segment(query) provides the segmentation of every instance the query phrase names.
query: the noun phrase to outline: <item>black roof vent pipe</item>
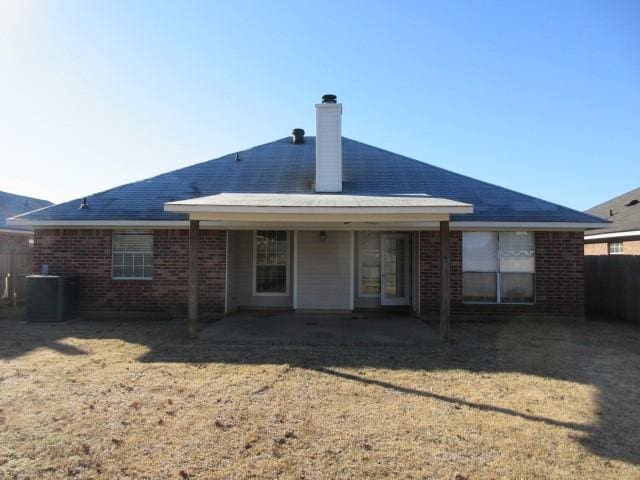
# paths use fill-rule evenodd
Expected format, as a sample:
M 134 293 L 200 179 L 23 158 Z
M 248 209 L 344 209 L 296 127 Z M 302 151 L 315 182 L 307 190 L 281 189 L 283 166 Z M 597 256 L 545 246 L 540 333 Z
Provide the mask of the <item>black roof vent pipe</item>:
M 322 96 L 322 103 L 329 103 L 333 104 L 337 103 L 337 96 L 333 94 L 326 94 Z
M 85 196 L 82 200 L 82 202 L 79 208 L 82 209 L 87 209 L 88 207 L 87 199 Z
M 305 131 L 300 128 L 296 128 L 292 130 L 292 143 L 295 144 L 300 144 L 304 143 L 304 139 Z

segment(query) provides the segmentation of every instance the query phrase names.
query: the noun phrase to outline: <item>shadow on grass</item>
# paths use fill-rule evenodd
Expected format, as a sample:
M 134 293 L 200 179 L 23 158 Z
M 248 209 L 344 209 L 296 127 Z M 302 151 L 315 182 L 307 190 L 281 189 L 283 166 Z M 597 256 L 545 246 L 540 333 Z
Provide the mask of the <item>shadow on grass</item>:
M 439 401 L 456 405 L 462 405 L 476 410 L 492 412 L 520 418 L 531 421 L 541 422 L 546 424 L 579 431 L 588 432 L 591 430 L 591 426 L 572 422 L 564 422 L 544 417 L 519 412 L 515 410 L 488 404 L 468 401 L 458 398 L 401 386 L 386 382 L 337 371 L 333 369 L 322 367 L 314 368 L 315 371 L 348 380 L 362 383 L 368 385 L 373 385 L 406 394 L 435 399 Z
M 567 429 L 584 447 L 603 458 L 614 459 L 640 465 L 640 449 L 637 441 L 640 436 L 640 327 L 623 323 L 515 320 L 510 321 L 460 324 L 455 326 L 456 341 L 452 346 L 441 342 L 407 345 L 357 345 L 353 346 L 237 343 L 212 342 L 205 339 L 188 340 L 184 336 L 184 324 L 176 322 L 79 322 L 62 325 L 23 324 L 10 319 L 0 320 L 0 359 L 15 359 L 37 348 L 47 347 L 66 355 L 83 355 L 84 351 L 60 341 L 69 337 L 84 339 L 117 339 L 146 346 L 150 350 L 137 360 L 142 362 L 217 363 L 250 365 L 271 364 L 288 365 L 413 396 L 423 397 Z M 596 397 L 598 422 L 588 425 L 548 418 L 494 405 L 489 402 L 482 403 L 412 388 L 339 370 L 359 367 L 429 371 L 463 370 L 478 373 L 519 373 L 595 386 L 598 392 Z

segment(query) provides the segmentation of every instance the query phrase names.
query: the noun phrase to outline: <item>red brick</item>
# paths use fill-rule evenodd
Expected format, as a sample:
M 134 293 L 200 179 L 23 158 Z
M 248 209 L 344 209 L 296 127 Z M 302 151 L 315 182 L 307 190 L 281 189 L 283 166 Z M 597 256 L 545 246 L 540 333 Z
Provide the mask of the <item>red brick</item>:
M 80 275 L 81 283 L 80 304 L 82 310 L 133 310 L 137 311 L 186 309 L 187 300 L 188 230 L 154 230 L 154 260 L 152 280 L 112 280 L 111 242 L 113 231 L 106 229 L 81 230 L 69 229 L 64 230 L 36 230 L 34 238 L 34 272 L 40 272 L 42 264 L 48 264 L 50 274 L 76 273 Z M 200 273 L 200 303 L 206 310 L 224 310 L 226 266 L 226 232 L 218 230 L 201 230 Z
M 466 315 L 539 315 L 584 317 L 584 252 L 582 232 L 536 232 L 535 237 L 536 250 L 535 305 L 495 304 L 466 304 L 462 302 L 462 233 L 454 230 L 451 234 L 451 314 Z M 439 308 L 440 284 L 440 249 L 439 232 L 420 232 L 420 295 L 422 312 L 428 315 L 438 314 Z

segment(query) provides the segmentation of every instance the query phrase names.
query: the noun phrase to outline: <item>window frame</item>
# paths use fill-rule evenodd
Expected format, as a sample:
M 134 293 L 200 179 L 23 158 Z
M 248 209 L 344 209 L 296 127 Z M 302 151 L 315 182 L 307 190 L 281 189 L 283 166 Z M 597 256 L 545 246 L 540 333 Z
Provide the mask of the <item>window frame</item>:
M 132 233 L 113 233 L 111 237 L 111 279 L 115 281 L 152 281 L 154 277 L 154 252 L 155 242 L 153 233 Z M 114 271 L 115 264 L 114 259 L 115 254 L 124 254 L 122 255 L 130 254 L 151 255 L 151 276 L 148 277 L 144 276 L 115 276 Z M 150 251 L 130 251 L 124 250 L 115 252 L 114 247 L 114 237 L 125 237 L 128 236 L 145 236 L 151 238 L 151 247 Z M 144 272 L 144 262 L 143 264 L 143 274 Z
M 624 241 L 615 241 L 615 240 L 607 243 L 607 249 L 608 255 L 623 255 L 624 253 Z M 612 247 L 615 246 L 619 246 L 619 251 L 613 251 Z
M 522 231 L 533 236 L 534 258 L 534 272 L 502 272 L 500 268 L 500 231 L 486 233 L 496 233 L 496 244 L 498 257 L 495 272 L 466 271 L 462 268 L 462 282 L 461 295 L 463 304 L 478 305 L 535 305 L 537 301 L 537 295 L 536 280 L 537 274 L 535 260 L 536 256 L 536 250 L 535 231 Z M 496 279 L 496 301 L 474 301 L 464 300 L 464 273 L 495 273 Z M 526 273 L 532 275 L 533 289 L 533 301 L 529 302 L 517 302 L 501 301 L 502 273 L 508 274 L 511 273 Z M 464 256 L 464 237 L 462 243 L 462 256 Z M 521 231 L 505 231 L 517 233 Z M 468 232 L 462 232 L 463 237 Z
M 252 295 L 255 296 L 278 297 L 285 297 L 290 295 L 290 280 L 291 250 L 291 236 L 289 230 L 273 230 L 261 229 L 261 230 L 252 230 L 253 238 L 252 242 L 253 246 L 252 277 Z M 257 262 L 257 231 L 274 232 L 280 232 L 284 231 L 287 241 L 286 270 L 286 287 L 285 292 L 261 292 L 257 291 L 257 271 L 258 267 Z

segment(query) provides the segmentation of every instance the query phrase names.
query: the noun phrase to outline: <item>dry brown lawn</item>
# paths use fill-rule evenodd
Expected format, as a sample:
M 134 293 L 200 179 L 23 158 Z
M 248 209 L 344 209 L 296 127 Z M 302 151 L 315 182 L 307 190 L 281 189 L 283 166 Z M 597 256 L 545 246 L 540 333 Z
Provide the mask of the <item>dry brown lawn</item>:
M 80 322 L 63 325 L 27 325 L 7 317 L 0 320 L 0 478 L 202 479 L 207 478 L 443 478 L 448 479 L 509 478 L 640 478 L 640 328 L 629 325 L 599 322 L 514 321 L 456 325 L 454 345 L 392 347 L 368 346 L 223 345 L 183 339 L 181 324 L 157 322 Z

